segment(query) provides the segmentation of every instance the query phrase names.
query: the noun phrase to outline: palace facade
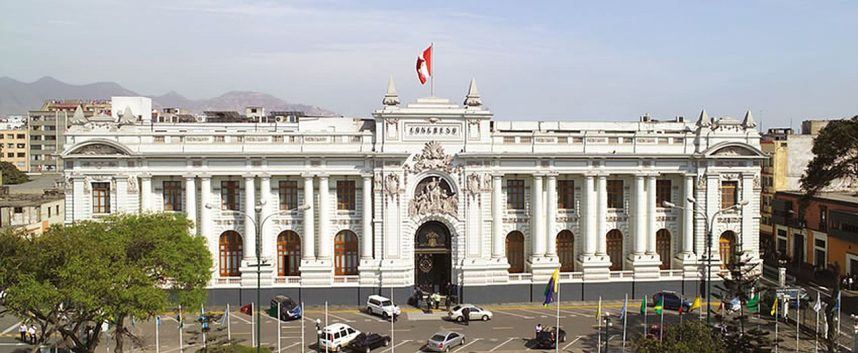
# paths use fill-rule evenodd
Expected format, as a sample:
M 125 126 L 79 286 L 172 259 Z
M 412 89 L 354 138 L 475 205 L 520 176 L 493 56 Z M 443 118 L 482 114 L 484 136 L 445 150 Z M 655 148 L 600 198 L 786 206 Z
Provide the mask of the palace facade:
M 391 80 L 381 108 L 367 118 L 248 115 L 246 122 L 157 122 L 150 119 L 151 102 L 141 97 L 114 97 L 111 116 L 77 117 L 70 120 L 62 156 L 66 183 L 66 223 L 97 218 L 114 213 L 181 212 L 194 222 L 192 232 L 206 238 L 214 260 L 210 290 L 212 303 L 243 301 L 257 285 L 256 255 L 262 259 L 260 282 L 267 296 L 277 293 L 299 297 L 309 304 L 325 301 L 359 305 L 369 294 L 393 287 L 398 295 L 407 295 L 415 284 L 445 292 L 451 282 L 466 302 L 537 301 L 552 271 L 560 268 L 563 299 L 638 296 L 669 288 L 693 297 L 706 262 L 708 221 L 722 209 L 713 220 L 711 250 L 715 272 L 738 251 L 758 262 L 761 138 L 749 111 L 742 121 L 727 117 L 712 119 L 704 111 L 694 123 L 682 118 L 659 122 L 646 116 L 635 122 L 499 121 L 484 107 L 473 80 L 462 105 L 435 96 L 402 106 Z

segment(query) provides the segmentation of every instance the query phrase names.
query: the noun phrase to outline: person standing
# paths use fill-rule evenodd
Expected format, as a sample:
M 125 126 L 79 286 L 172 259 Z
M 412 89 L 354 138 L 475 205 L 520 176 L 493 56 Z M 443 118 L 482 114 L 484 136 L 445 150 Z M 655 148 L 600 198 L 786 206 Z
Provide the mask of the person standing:
M 535 337 L 538 337 L 539 333 L 542 332 L 543 328 L 541 324 L 542 323 L 538 323 L 535 328 Z
M 463 320 L 464 325 L 469 326 L 470 314 L 470 308 L 466 307 L 462 310 L 462 314 Z
M 25 342 L 26 342 L 28 332 L 28 328 L 26 324 L 22 322 L 19 327 L 19 329 L 20 341 Z
M 31 344 L 36 344 L 37 339 L 36 334 L 36 330 L 35 325 L 30 325 L 28 333 L 29 333 Z

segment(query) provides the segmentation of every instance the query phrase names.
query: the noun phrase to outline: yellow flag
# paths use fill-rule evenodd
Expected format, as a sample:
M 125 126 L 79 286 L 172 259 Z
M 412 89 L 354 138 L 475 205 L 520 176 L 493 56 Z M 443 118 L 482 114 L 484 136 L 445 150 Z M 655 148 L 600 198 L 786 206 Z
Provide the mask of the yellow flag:
M 598 322 L 602 322 L 600 321 L 601 315 L 601 307 L 602 301 L 600 296 L 599 299 L 597 310 L 596 313 L 596 318 Z
M 692 310 L 700 309 L 701 305 L 701 299 L 698 295 L 694 300 L 689 309 L 689 311 L 694 311 Z
M 775 316 L 777 312 L 778 303 L 778 299 L 776 296 L 775 299 L 772 305 L 772 308 L 770 314 L 771 316 Z

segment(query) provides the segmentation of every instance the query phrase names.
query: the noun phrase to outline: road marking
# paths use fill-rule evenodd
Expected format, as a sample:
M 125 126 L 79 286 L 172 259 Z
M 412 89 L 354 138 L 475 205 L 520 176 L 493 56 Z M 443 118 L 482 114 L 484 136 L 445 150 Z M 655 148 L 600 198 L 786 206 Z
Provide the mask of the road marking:
M 282 347 L 280 351 L 285 350 L 292 347 L 300 344 L 302 342 L 298 342 L 294 343 L 288 346 L 284 347 Z
M 568 347 L 569 347 L 574 344 L 582 338 L 585 336 L 579 336 L 576 338 L 568 344 L 561 349 L 565 351 Z
M 235 318 L 248 324 L 252 323 L 248 320 L 243 318 L 239 315 L 230 315 L 231 318 Z
M 382 351 L 382 353 L 387 352 L 401 345 L 411 341 L 412 340 L 404 340 L 399 343 L 393 346 L 386 349 L 387 350 Z
M 514 327 L 492 327 L 493 330 L 509 330 L 514 329 Z
M 176 351 L 179 351 L 181 347 L 177 347 L 172 349 L 161 351 L 164 353 L 168 353 Z M 184 345 L 184 349 L 187 349 L 198 346 L 197 344 L 193 344 L 187 345 L 188 344 Z
M 541 312 L 529 310 L 521 309 L 518 310 L 521 311 L 536 314 L 540 315 L 542 317 L 547 317 L 547 315 L 551 315 L 551 317 L 556 317 L 556 312 Z M 560 318 L 565 318 L 565 316 L 560 316 Z
M 561 314 L 562 313 L 566 314 L 572 317 L 585 317 L 586 315 L 582 313 L 579 313 L 565 310 L 561 310 Z
M 19 343 L 0 343 L 0 346 L 24 346 L 29 345 L 25 343 L 17 342 Z
M 520 318 L 525 319 L 535 319 L 532 317 L 527 316 L 511 313 L 503 311 L 498 311 L 496 310 L 495 312 L 504 314 Z
M 496 346 L 490 350 L 488 351 L 491 352 L 497 350 L 497 349 L 516 338 L 515 337 L 511 337 L 502 343 L 500 345 Z
M 461 346 L 457 349 L 453 351 L 454 353 L 459 351 L 476 342 L 480 340 L 481 339 L 477 338 L 470 341 L 470 342 L 466 344 Z
M 2 332 L 4 335 L 10 332 L 21 324 L 20 320 L 19 322 L 11 326 Z
M 334 318 L 347 323 L 351 323 L 356 322 L 353 320 L 349 320 L 339 316 L 335 315 L 329 313 L 328 315 Z
M 364 320 L 367 321 L 374 320 L 380 322 L 389 322 L 386 320 L 384 320 L 378 317 L 371 314 L 367 313 L 363 311 L 359 311 L 359 314 L 363 316 L 367 317 L 369 318 Z

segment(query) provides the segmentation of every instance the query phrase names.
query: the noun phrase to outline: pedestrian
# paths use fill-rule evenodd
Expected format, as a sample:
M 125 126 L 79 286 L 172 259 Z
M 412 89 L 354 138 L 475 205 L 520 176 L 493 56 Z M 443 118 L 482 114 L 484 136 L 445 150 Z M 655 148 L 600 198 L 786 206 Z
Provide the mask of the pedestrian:
M 35 325 L 30 325 L 28 332 L 30 337 L 31 344 L 36 344 L 37 339 L 36 334 L 36 330 Z
M 535 332 L 535 336 L 538 337 L 539 333 L 542 332 L 543 328 L 540 322 L 536 325 Z
M 20 341 L 25 342 L 26 342 L 28 330 L 28 328 L 26 324 L 22 322 L 19 327 L 19 329 Z
M 434 307 L 436 310 L 439 308 L 439 304 L 441 299 L 440 295 L 437 292 L 432 294 L 432 300 Z
M 463 324 L 469 326 L 470 314 L 470 309 L 467 307 L 466 307 L 462 310 Z
M 853 290 L 854 289 L 853 284 L 854 286 L 854 278 L 853 276 L 849 276 L 847 280 L 847 287 L 849 290 Z
M 428 313 L 432 313 L 432 306 L 431 299 L 431 295 L 427 295 L 424 299 L 426 303 L 426 310 Z

